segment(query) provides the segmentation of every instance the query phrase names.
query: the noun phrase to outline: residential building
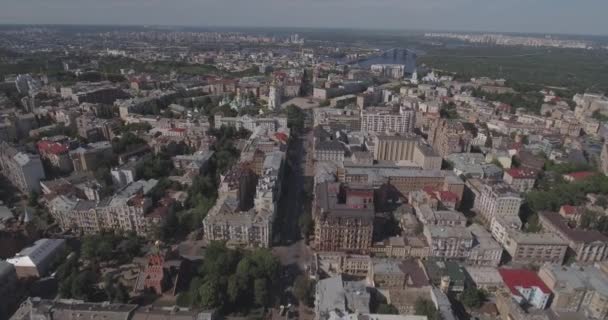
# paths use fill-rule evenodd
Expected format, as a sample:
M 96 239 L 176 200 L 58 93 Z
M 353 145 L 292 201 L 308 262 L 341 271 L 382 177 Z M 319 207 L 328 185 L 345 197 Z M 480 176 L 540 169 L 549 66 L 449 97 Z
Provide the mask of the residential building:
M 512 169 L 505 170 L 503 178 L 504 182 L 509 185 L 516 191 L 523 193 L 530 191 L 534 186 L 538 172 L 534 170 L 525 168 L 510 168 Z
M 553 264 L 546 264 L 541 267 L 538 275 L 551 291 L 553 291 L 553 297 L 550 308 L 555 311 L 560 312 L 578 312 L 591 319 L 608 319 L 608 276 L 596 266 L 582 266 L 578 265 L 564 266 Z
M 315 248 L 320 251 L 331 251 L 368 252 L 372 245 L 373 224 L 375 212 L 374 210 L 373 189 L 356 189 L 336 183 L 324 182 L 316 186 L 313 213 L 313 218 L 315 222 Z M 344 195 L 345 201 L 340 201 L 340 195 Z
M 500 264 L 503 252 L 502 246 L 492 238 L 491 234 L 478 224 L 474 223 L 466 228 L 472 235 L 474 240 L 473 245 L 465 262 L 469 265 L 488 266 L 496 267 Z
M 600 168 L 602 172 L 606 175 L 608 175 L 608 143 L 604 143 L 602 147 L 602 150 L 600 156 Z
M 110 159 L 113 155 L 112 144 L 108 141 L 101 141 L 86 145 L 70 151 L 70 156 L 72 160 L 74 170 L 77 172 L 88 171 L 93 171 L 97 169 L 98 165 L 106 159 Z
M 433 148 L 440 156 L 445 158 L 448 155 L 452 153 L 469 152 L 472 136 L 464 127 L 461 122 L 455 120 L 441 119 L 435 119 L 431 125 L 428 140 L 433 147 Z
M 541 310 L 546 308 L 551 297 L 552 293 L 548 286 L 543 281 L 534 271 L 523 269 L 507 269 L 503 268 L 498 270 L 503 280 L 503 281 L 510 291 L 513 298 L 520 304 L 528 303 L 536 308 Z
M 540 212 L 539 218 L 544 230 L 555 234 L 568 243 L 571 250 L 575 253 L 577 262 L 582 263 L 591 263 L 600 262 L 608 259 L 608 238 L 601 233 L 595 230 L 586 230 L 569 227 L 568 220 L 557 213 L 549 212 Z
M 419 206 L 415 206 L 416 214 L 419 221 L 424 225 L 449 226 L 456 226 L 465 227 L 467 222 L 465 216 L 461 213 L 456 211 L 450 210 L 436 210 L 432 209 L 429 205 L 424 204 Z
M 402 134 L 410 133 L 414 130 L 415 124 L 416 112 L 412 109 L 408 109 L 401 107 L 398 113 L 392 111 L 392 109 L 382 108 L 366 108 L 361 111 L 361 126 L 360 131 L 372 133 L 381 133 L 392 132 Z
M 404 79 L 406 70 L 405 65 L 401 64 L 374 64 L 370 66 L 371 72 L 379 76 L 385 77 L 393 79 Z
M 463 259 L 469 256 L 471 248 L 473 247 L 473 237 L 466 227 L 462 226 L 451 226 L 425 225 L 423 232 L 430 247 L 430 256 L 451 259 Z
M 204 238 L 208 241 L 227 241 L 229 245 L 234 246 L 257 247 L 270 247 L 272 236 L 272 226 L 275 212 L 267 208 L 252 208 L 246 211 L 241 211 L 239 207 L 239 201 L 236 194 L 224 194 L 219 197 L 214 206 L 203 220 L 204 230 Z
M 17 277 L 21 279 L 28 278 L 39 278 L 47 275 L 55 263 L 59 262 L 59 258 L 64 252 L 66 248 L 66 243 L 64 239 L 39 239 L 31 246 L 24 249 L 18 253 L 12 258 L 5 260 L 14 266 L 16 271 Z
M 495 218 L 492 223 L 492 235 L 504 248 L 511 256 L 513 262 L 518 263 L 530 263 L 537 264 L 547 262 L 562 264 L 568 248 L 568 243 L 552 233 L 525 233 L 519 230 L 519 226 L 512 226 L 507 220 L 500 218 Z
M 51 214 L 63 230 L 81 231 L 86 234 L 96 234 L 106 230 L 120 230 L 126 232 L 134 232 L 140 236 L 145 237 L 152 235 L 153 227 L 161 222 L 171 208 L 172 201 L 167 199 L 161 199 L 154 210 L 152 210 L 152 200 L 147 196 L 157 184 L 157 180 L 151 179 L 147 180 L 139 180 L 124 187 L 111 197 L 94 200 L 87 200 L 75 199 L 62 195 L 57 196 L 49 201 L 47 206 Z
M 475 199 L 475 208 L 481 215 L 484 220 L 490 223 L 494 217 L 517 217 L 519 213 L 520 207 L 524 200 L 506 184 L 498 183 L 493 184 L 484 184 L 482 188 L 480 197 Z
M 334 161 L 340 163 L 344 163 L 345 153 L 345 146 L 340 142 L 336 140 L 332 140 L 328 141 L 322 141 L 316 142 L 314 148 L 314 152 L 315 160 L 320 161 Z
M 40 156 L 25 153 L 20 151 L 3 141 L 0 141 L 0 169 L 2 170 L 2 174 L 19 190 L 24 193 L 36 192 L 40 191 L 40 180 L 45 179 L 45 174 Z
M 61 172 L 66 173 L 71 172 L 73 168 L 71 159 L 69 155 L 69 151 L 68 147 L 64 144 L 47 140 L 42 140 L 37 143 L 37 148 L 42 158 L 48 160 L 49 164 Z

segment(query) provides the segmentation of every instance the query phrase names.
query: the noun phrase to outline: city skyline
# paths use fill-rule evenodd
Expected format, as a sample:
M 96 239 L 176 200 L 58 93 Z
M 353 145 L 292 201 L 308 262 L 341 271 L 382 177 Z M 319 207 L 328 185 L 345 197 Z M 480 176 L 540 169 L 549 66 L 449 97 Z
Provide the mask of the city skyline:
M 494 32 L 606 35 L 607 21 L 601 17 L 608 9 L 608 2 L 596 0 L 587 1 L 585 11 L 574 3 L 562 0 L 552 1 L 547 0 L 527 1 L 520 0 L 506 1 L 487 1 L 483 3 L 477 0 L 436 0 L 430 1 L 414 0 L 408 1 L 386 0 L 375 1 L 361 0 L 333 0 L 327 1 L 311 0 L 299 1 L 261 0 L 255 1 L 233 0 L 226 1 L 212 0 L 180 0 L 169 3 L 156 0 L 132 0 L 120 1 L 112 0 L 97 2 L 89 0 L 79 1 L 77 7 L 73 0 L 58 0 L 51 3 L 38 0 L 20 1 L 8 0 L 0 14 L 0 24 L 137 25 L 156 25 L 222 27 L 280 27 L 412 30 L 440 30 Z

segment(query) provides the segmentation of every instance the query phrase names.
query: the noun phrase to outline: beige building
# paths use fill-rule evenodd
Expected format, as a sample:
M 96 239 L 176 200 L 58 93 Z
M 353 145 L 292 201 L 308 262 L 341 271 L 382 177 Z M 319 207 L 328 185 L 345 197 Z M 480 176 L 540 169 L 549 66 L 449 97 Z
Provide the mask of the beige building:
M 594 230 L 586 230 L 571 228 L 568 224 L 568 220 L 557 213 L 549 212 L 543 212 L 539 214 L 539 218 L 544 230 L 555 234 L 568 243 L 569 246 L 576 255 L 577 262 L 582 263 L 591 263 L 603 261 L 608 259 L 608 238 L 599 232 Z
M 564 266 L 552 264 L 547 264 L 542 266 L 539 272 L 539 276 L 543 281 L 552 291 L 554 295 L 550 308 L 555 311 L 562 312 L 579 312 L 592 319 L 608 319 L 608 276 L 597 268 L 592 266 L 584 267 L 575 265 L 569 266 Z
M 410 163 L 426 170 L 440 170 L 442 161 L 441 157 L 429 146 L 423 144 L 420 137 L 414 134 L 390 135 L 380 134 L 373 137 L 373 144 L 374 160 Z
M 464 182 L 451 171 L 431 170 L 424 170 L 391 166 L 383 166 L 379 165 L 367 166 L 351 166 L 345 165 L 344 169 L 338 171 L 338 176 L 339 180 L 350 184 L 361 185 L 369 185 L 377 188 L 385 184 L 389 183 L 404 195 L 427 187 L 435 190 L 448 191 L 453 192 L 461 200 L 464 189 Z
M 433 148 L 440 156 L 445 157 L 450 154 L 453 153 L 467 152 L 470 148 L 472 136 L 464 127 L 461 122 L 452 120 L 442 119 L 436 119 L 431 125 L 428 141 L 433 147 Z
M 513 262 L 518 263 L 530 263 L 537 264 L 547 262 L 562 264 L 568 248 L 568 243 L 552 233 L 525 233 L 519 230 L 519 227 L 515 227 L 509 224 L 509 222 L 499 218 L 495 218 L 492 224 L 492 235 L 504 248 L 511 256 Z

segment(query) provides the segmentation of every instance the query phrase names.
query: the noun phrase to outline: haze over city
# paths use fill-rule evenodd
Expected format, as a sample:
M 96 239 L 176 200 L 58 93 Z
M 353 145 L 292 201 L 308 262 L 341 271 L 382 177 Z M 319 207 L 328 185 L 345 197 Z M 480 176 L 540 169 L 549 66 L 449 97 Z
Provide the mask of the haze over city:
M 608 22 L 604 15 L 608 10 L 608 2 L 601 0 L 576 1 L 562 0 L 510 0 L 506 1 L 452 0 L 278 0 L 181 0 L 172 1 L 152 0 L 107 0 L 103 1 L 85 0 L 80 1 L 70 0 L 4 0 L 0 14 L 0 24 L 68 24 L 173 25 L 213 26 L 284 27 L 318 27 L 372 29 L 460 30 L 469 31 L 558 33 L 563 34 L 606 34 Z

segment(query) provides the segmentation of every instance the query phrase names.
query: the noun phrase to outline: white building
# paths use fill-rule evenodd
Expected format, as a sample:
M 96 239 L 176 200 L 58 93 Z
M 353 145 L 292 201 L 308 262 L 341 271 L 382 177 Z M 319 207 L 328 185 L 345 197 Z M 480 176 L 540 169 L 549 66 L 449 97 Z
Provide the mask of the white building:
M 392 132 L 404 134 L 414 131 L 416 119 L 416 114 L 415 110 L 402 107 L 399 111 L 399 113 L 392 112 L 392 110 L 385 108 L 368 108 L 361 111 L 361 131 L 365 132 L 378 133 Z
M 64 239 L 41 239 L 36 241 L 33 246 L 24 249 L 15 255 L 15 257 L 5 260 L 14 266 L 16 270 L 18 278 L 28 278 L 32 277 L 37 278 L 45 276 L 50 271 L 50 269 L 64 251 L 65 249 L 66 243 Z
M 281 104 L 282 91 L 281 88 L 276 86 L 277 85 L 273 85 L 269 87 L 268 106 L 269 110 L 275 110 L 280 108 Z
M 506 184 L 487 184 L 482 186 L 480 198 L 475 200 L 475 209 L 479 211 L 484 219 L 488 222 L 491 222 L 493 218 L 497 216 L 504 217 L 517 217 L 519 213 L 520 207 L 523 201 L 521 197 Z

